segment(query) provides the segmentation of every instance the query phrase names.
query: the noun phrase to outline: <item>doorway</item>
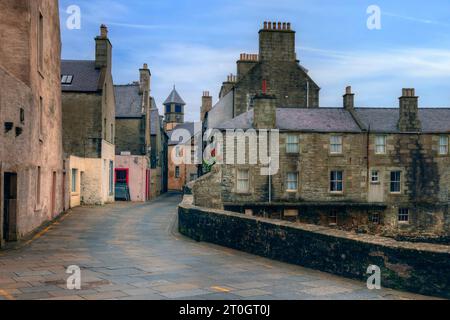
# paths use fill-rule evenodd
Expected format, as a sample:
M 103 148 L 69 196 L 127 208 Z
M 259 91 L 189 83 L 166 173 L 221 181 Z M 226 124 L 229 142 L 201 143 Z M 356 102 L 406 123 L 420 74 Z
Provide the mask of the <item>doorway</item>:
M 17 209 L 17 173 L 10 173 L 6 172 L 4 175 L 3 197 L 4 201 L 3 206 L 3 237 L 5 241 L 16 241 L 16 231 Z

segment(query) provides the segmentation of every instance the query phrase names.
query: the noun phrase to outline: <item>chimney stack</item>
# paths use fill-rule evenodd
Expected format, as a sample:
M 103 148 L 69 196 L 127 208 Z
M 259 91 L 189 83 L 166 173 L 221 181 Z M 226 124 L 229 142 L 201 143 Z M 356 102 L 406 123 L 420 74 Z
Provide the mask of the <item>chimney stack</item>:
M 146 92 L 150 93 L 150 89 L 151 73 L 146 63 L 145 62 L 143 66 L 140 70 L 140 92 L 142 95 L 145 91 Z
M 262 88 L 262 93 L 254 96 L 253 101 L 253 110 L 254 114 L 253 127 L 256 129 L 276 129 L 276 118 L 277 104 L 277 100 L 275 95 L 271 95 L 267 93 L 267 81 L 263 79 Z
M 106 25 L 102 24 L 100 27 L 100 35 L 95 38 L 96 46 L 96 53 L 95 64 L 97 69 L 105 68 L 111 68 L 112 56 L 112 46 L 108 38 L 108 29 Z
M 208 113 L 212 108 L 212 96 L 211 96 L 209 91 L 204 91 L 202 97 L 201 116 L 201 121 L 202 123 L 205 119 L 206 113 Z
M 252 54 L 240 53 L 240 58 L 237 62 L 237 80 L 241 79 L 257 64 L 259 59 L 258 54 Z
M 421 122 L 419 116 L 419 112 L 418 99 L 420 98 L 415 95 L 415 89 L 411 88 L 404 88 L 402 91 L 402 96 L 399 98 L 400 102 L 400 115 L 398 125 L 399 130 L 402 132 L 421 132 Z
M 352 90 L 351 86 L 347 86 L 346 89 L 346 91 L 343 97 L 343 105 L 345 110 L 353 110 L 354 108 L 354 98 L 355 94 L 351 92 L 353 91 Z
M 295 45 L 295 31 L 291 30 L 291 24 L 286 22 L 264 22 L 263 27 L 259 33 L 259 59 L 262 61 L 284 61 L 295 62 L 296 60 Z

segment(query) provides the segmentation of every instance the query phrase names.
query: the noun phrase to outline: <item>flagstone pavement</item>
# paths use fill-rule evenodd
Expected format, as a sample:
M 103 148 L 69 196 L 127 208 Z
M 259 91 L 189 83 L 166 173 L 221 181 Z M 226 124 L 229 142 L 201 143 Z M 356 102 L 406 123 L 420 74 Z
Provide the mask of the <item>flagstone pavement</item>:
M 181 200 L 181 194 L 167 194 L 152 202 L 144 204 L 130 203 L 119 203 L 98 207 L 81 207 L 73 210 L 29 241 L 21 244 L 15 249 L 0 251 L 0 300 L 38 299 L 69 300 L 123 299 L 142 300 L 179 299 L 210 300 L 264 300 L 268 299 L 283 300 L 318 299 L 366 300 L 377 299 L 427 299 L 427 297 L 385 289 L 369 291 L 364 283 L 351 280 L 205 243 L 199 243 L 181 236 L 177 231 L 177 205 Z M 74 265 L 81 269 L 81 290 L 67 290 L 67 268 Z

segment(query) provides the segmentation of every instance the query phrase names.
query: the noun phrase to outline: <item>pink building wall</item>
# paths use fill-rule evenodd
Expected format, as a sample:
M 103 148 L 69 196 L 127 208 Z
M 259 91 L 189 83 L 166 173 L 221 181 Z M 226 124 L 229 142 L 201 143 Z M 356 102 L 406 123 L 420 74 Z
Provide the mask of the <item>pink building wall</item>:
M 127 156 L 120 155 L 116 155 L 116 169 L 128 169 L 128 184 L 130 191 L 131 201 L 136 202 L 145 202 L 147 199 L 146 191 L 149 184 L 147 180 L 148 161 L 148 157 L 142 156 L 135 156 L 131 155 Z

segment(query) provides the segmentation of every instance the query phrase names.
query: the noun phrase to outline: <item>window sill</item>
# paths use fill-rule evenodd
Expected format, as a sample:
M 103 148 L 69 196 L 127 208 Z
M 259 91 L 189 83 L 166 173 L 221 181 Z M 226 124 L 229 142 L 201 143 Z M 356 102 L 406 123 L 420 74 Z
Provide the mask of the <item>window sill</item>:
M 293 194 L 298 193 L 298 190 L 286 190 L 286 194 L 287 193 Z
M 389 194 L 393 196 L 398 196 L 402 195 L 402 192 L 390 192 Z
M 253 194 L 249 192 L 236 191 L 235 194 L 245 196 L 250 196 Z
M 335 196 L 344 196 L 344 192 L 336 192 L 330 191 L 330 193 L 329 191 L 330 195 Z
M 342 157 L 345 155 L 342 153 L 329 153 L 329 156 L 334 157 Z
M 379 182 L 371 182 L 371 185 L 379 185 L 382 183 L 378 181 Z

